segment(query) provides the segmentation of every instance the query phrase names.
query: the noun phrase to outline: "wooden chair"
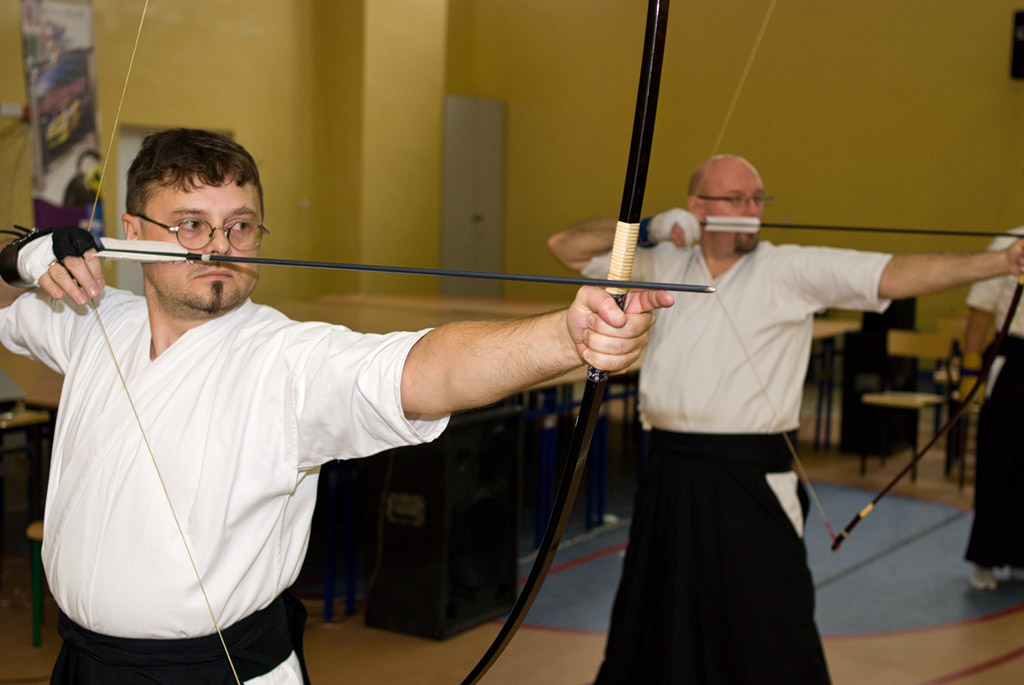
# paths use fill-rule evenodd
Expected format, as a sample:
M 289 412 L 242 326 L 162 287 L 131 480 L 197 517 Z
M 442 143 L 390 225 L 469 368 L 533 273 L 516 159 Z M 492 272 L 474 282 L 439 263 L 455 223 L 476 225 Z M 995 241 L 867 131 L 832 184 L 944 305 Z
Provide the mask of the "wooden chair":
M 952 337 L 947 333 L 928 333 L 910 330 L 890 329 L 887 333 L 886 349 L 889 356 L 908 358 L 934 365 L 932 372 L 933 377 L 949 377 L 949 359 L 952 348 Z M 924 391 L 887 389 L 863 394 L 861 400 L 863 404 L 893 411 L 914 411 L 914 420 L 910 438 L 913 454 L 917 455 L 920 411 L 931 407 L 935 407 L 935 426 L 939 424 L 942 408 L 946 401 L 949 388 L 940 385 L 941 393 Z M 866 472 L 867 452 L 861 451 L 861 475 Z M 911 479 L 916 481 L 916 465 L 912 470 Z

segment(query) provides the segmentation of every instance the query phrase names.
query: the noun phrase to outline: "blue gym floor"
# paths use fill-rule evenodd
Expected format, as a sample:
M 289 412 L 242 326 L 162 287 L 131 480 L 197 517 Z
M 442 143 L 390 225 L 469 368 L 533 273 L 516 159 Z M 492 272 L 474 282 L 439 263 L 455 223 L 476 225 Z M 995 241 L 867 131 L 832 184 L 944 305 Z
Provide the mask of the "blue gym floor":
M 972 566 L 963 559 L 973 514 L 969 511 L 897 495 L 888 495 L 858 526 L 838 552 L 831 552 L 831 540 L 817 511 L 812 511 L 807 522 L 806 543 L 816 588 L 817 605 L 816 618 L 823 637 L 857 635 L 921 629 L 979 618 L 1024 605 L 1024 583 L 1001 578 L 998 592 L 972 590 L 966 580 Z M 550 574 L 525 621 L 528 625 L 575 631 L 606 632 L 628 535 L 628 518 L 588 532 L 565 537 Z M 816 482 L 816 492 L 837 531 L 871 500 L 873 491 Z M 528 573 L 532 556 L 521 559 L 521 579 Z

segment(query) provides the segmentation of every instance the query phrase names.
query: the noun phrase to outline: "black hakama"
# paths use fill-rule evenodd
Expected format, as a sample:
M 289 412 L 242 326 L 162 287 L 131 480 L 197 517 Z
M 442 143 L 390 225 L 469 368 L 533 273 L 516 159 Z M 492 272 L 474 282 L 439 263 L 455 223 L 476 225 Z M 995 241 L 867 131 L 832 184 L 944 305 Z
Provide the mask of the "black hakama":
M 615 601 L 605 658 L 596 682 L 600 685 L 635 683 L 752 684 L 829 683 L 829 676 L 814 619 L 814 593 L 804 545 L 765 479 L 765 473 L 790 471 L 791 458 L 782 435 L 728 435 L 680 434 L 654 430 L 651 437 L 651 456 L 640 480 L 623 574 Z M 801 487 L 801 501 L 806 515 L 806 496 Z
M 982 567 L 1012 566 L 1024 568 L 1024 538 L 1017 527 L 1024 519 L 1024 432 L 1017 429 L 1024 415 L 1024 340 L 1008 336 L 998 352 L 1005 360 L 990 394 L 982 406 L 978 424 L 975 496 L 975 515 L 966 555 L 967 559 Z

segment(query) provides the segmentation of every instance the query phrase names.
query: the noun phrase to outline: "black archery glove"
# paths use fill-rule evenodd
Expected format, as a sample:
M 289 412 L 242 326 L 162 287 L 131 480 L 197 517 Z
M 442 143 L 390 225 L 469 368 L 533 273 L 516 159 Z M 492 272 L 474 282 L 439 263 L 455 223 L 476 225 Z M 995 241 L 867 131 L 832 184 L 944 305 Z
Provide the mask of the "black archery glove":
M 29 231 L 0 250 L 0 277 L 8 284 L 18 287 L 37 287 L 39 279 L 54 262 L 62 263 L 65 258 L 71 256 L 82 257 L 89 249 L 100 249 L 89 231 L 76 227 L 63 227 Z

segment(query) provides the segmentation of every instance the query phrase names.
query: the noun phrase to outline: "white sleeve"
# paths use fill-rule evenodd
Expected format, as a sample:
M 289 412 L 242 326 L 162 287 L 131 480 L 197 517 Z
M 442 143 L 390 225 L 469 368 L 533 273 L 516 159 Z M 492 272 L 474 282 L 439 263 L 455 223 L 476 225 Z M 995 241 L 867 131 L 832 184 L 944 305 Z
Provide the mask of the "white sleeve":
M 406 358 L 413 345 L 427 331 L 391 333 L 384 335 L 360 334 L 340 328 L 320 341 L 298 375 L 294 396 L 296 405 L 292 413 L 300 467 L 314 466 L 336 458 L 368 456 L 395 447 L 426 442 L 436 439 L 447 426 L 448 417 L 432 420 L 410 420 L 404 415 L 401 402 L 401 377 Z

